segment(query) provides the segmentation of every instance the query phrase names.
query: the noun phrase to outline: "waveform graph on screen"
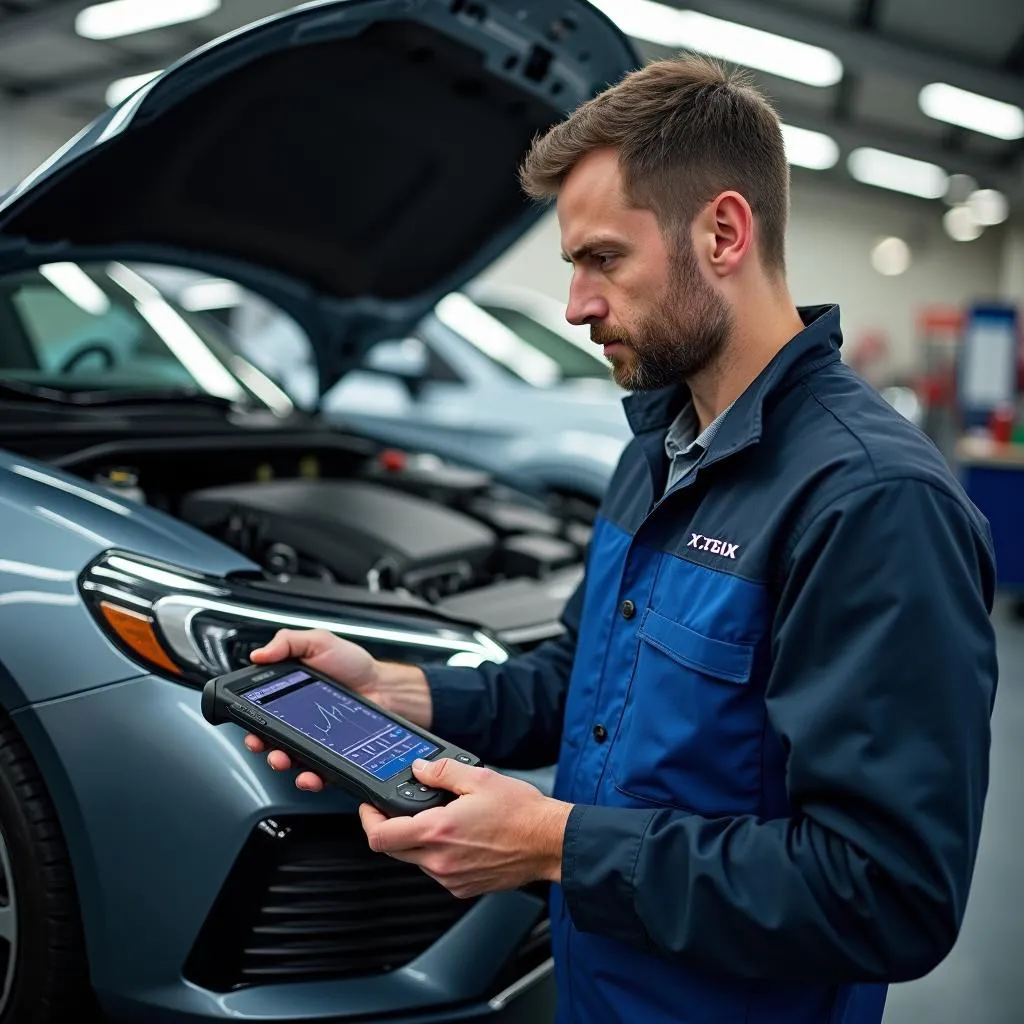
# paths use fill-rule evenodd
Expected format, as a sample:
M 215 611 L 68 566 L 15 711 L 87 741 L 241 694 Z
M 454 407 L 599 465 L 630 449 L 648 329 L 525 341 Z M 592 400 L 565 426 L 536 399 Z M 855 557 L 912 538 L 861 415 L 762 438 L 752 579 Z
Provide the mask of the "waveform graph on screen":
M 410 765 L 416 758 L 429 756 L 437 751 L 437 747 L 336 688 L 320 680 L 310 680 L 307 684 L 290 690 L 261 705 L 263 709 L 318 743 L 328 748 L 350 763 L 358 766 L 379 779 L 388 779 Z

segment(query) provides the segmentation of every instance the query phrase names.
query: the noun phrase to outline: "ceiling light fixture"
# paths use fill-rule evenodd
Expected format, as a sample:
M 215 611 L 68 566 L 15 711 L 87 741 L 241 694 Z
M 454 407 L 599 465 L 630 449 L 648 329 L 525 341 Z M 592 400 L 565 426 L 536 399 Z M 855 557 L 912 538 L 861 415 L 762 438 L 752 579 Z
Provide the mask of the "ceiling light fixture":
M 114 81 L 106 88 L 105 99 L 108 107 L 115 107 L 141 87 L 160 74 L 160 70 L 152 72 L 123 78 Z
M 943 83 L 933 83 L 923 87 L 919 94 L 919 106 L 923 113 L 936 120 L 962 127 L 997 138 L 1010 141 L 1024 138 L 1024 110 L 1013 104 L 1000 101 Z
M 1005 196 L 996 189 L 981 189 L 972 193 L 967 199 L 966 204 L 974 221 L 981 226 L 995 226 L 1006 220 L 1009 214 L 1009 205 Z
M 839 146 L 829 135 L 786 124 L 781 125 L 787 159 L 790 164 L 814 170 L 825 170 L 835 166 L 839 158 Z
M 899 237 L 891 236 L 878 241 L 871 251 L 871 264 L 876 271 L 884 276 L 898 276 L 904 273 L 909 267 L 911 260 L 911 255 L 909 247 L 905 241 Z
M 591 0 L 628 35 L 672 49 L 681 48 L 693 50 L 730 62 L 817 87 L 831 87 L 842 79 L 843 65 L 837 56 L 829 50 L 692 11 L 683 11 L 654 0 Z
M 180 304 L 184 309 L 195 312 L 233 308 L 241 305 L 244 301 L 243 289 L 233 281 L 218 279 L 205 279 L 193 283 L 185 287 L 180 294 Z
M 948 187 L 948 176 L 943 169 L 933 164 L 909 158 L 885 151 L 871 148 L 857 148 L 849 155 L 847 165 L 851 176 L 862 183 L 930 199 L 938 199 L 945 195 Z
M 93 316 L 101 316 L 108 312 L 111 305 L 109 297 L 99 286 L 78 264 L 70 262 L 44 264 L 39 267 L 39 272 L 71 302 L 87 313 Z
M 956 241 L 965 242 L 974 240 L 982 234 L 983 228 L 974 218 L 969 207 L 963 205 L 951 208 L 943 216 L 943 225 L 948 235 Z
M 75 20 L 75 32 L 85 38 L 103 40 L 121 37 L 200 19 L 217 11 L 221 5 L 221 0 L 111 0 L 107 2 L 93 5 L 80 10 Z

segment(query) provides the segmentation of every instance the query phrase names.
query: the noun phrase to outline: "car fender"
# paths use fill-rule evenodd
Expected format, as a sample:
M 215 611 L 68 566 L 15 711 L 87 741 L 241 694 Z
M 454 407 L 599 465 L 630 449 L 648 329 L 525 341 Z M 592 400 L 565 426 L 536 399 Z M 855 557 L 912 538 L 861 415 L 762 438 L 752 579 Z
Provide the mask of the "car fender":
M 0 703 L 9 713 L 27 704 L 44 702 L 137 676 L 143 669 L 114 646 L 100 630 L 79 593 L 79 575 L 101 552 L 113 548 L 138 552 L 167 563 L 216 575 L 258 568 L 253 563 L 225 545 L 155 509 L 122 498 L 55 468 L 0 450 L 0 537 L 9 539 L 0 548 Z
M 506 472 L 533 490 L 540 489 L 579 493 L 598 501 L 602 498 L 626 444 L 626 438 L 586 431 L 563 430 L 543 438 L 538 436 L 521 439 L 509 447 Z

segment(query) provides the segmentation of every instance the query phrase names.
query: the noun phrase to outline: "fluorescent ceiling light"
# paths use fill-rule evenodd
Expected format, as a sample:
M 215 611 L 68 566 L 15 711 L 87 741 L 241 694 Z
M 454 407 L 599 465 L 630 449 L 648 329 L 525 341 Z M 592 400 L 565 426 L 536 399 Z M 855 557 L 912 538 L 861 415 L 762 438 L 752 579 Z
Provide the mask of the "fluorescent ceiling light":
M 168 303 L 154 286 L 124 264 L 112 263 L 107 266 L 107 275 L 136 300 L 136 308 L 199 385 L 208 392 L 235 402 L 245 397 L 242 387 L 185 319 Z
M 881 239 L 873 248 L 871 254 L 871 264 L 877 272 L 885 276 L 898 276 L 904 273 L 909 267 L 911 260 L 911 255 L 909 247 L 903 239 L 894 236 Z
M 108 312 L 111 304 L 108 296 L 97 284 L 77 263 L 62 262 L 43 265 L 39 267 L 39 272 L 72 303 L 90 315 L 101 316 Z
M 197 311 L 232 308 L 241 305 L 244 299 L 243 289 L 236 283 L 228 280 L 210 279 L 192 283 L 181 291 L 180 304 L 189 311 Z
M 1024 110 L 1015 105 L 963 90 L 944 83 L 932 83 L 922 88 L 919 94 L 919 104 L 921 111 L 931 118 L 1005 140 L 1015 140 L 1024 137 Z
M 786 124 L 782 124 L 782 131 L 787 159 L 790 164 L 816 170 L 825 170 L 835 166 L 839 158 L 839 148 L 836 142 L 828 135 Z
M 956 241 L 971 241 L 979 237 L 982 233 L 983 229 L 974 219 L 969 208 L 965 206 L 955 206 L 947 211 L 943 217 L 943 225 L 948 235 Z
M 265 374 L 242 357 L 234 354 L 229 361 L 234 374 L 241 379 L 245 385 L 266 403 L 277 416 L 289 416 L 294 410 L 294 405 L 287 393 Z
M 999 224 L 1006 220 L 1009 214 L 1009 205 L 1005 196 L 996 189 L 982 189 L 974 192 L 968 197 L 966 205 L 975 223 L 982 226 L 991 226 Z
M 147 83 L 160 74 L 160 70 L 124 78 L 116 80 L 109 85 L 106 91 L 105 98 L 108 107 L 115 107 L 139 88 Z
M 850 174 L 857 180 L 863 183 L 930 199 L 938 199 L 945 195 L 948 187 L 948 176 L 943 169 L 933 164 L 872 148 L 859 148 L 850 153 L 847 164 Z
M 842 79 L 843 67 L 837 56 L 828 50 L 693 11 L 683 11 L 654 0 L 591 0 L 628 35 L 670 48 L 685 48 L 816 87 L 832 86 Z
M 537 387 L 547 387 L 557 382 L 560 372 L 557 362 L 527 343 L 518 335 L 462 294 L 455 292 L 442 298 L 433 311 L 440 321 L 494 361 L 507 367 L 524 380 Z
M 221 0 L 112 0 L 108 2 L 92 5 L 79 12 L 75 20 L 75 29 L 79 36 L 91 39 L 111 39 L 200 19 L 209 15 L 220 8 Z

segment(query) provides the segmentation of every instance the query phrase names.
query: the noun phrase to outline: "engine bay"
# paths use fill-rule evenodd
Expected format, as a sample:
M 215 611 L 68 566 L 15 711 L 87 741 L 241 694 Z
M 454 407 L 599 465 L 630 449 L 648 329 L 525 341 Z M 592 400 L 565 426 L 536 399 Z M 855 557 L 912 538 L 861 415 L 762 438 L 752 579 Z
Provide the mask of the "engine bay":
M 336 585 L 339 597 L 356 585 L 371 595 L 404 595 L 461 619 L 475 621 L 514 643 L 528 644 L 553 634 L 562 607 L 579 578 L 592 527 L 592 508 L 569 500 L 557 505 L 507 489 L 486 472 L 446 463 L 434 456 L 381 448 L 363 439 L 317 433 L 305 438 L 291 433 L 280 437 L 146 439 L 95 446 L 52 461 L 121 497 L 150 504 L 224 542 L 260 566 L 266 582 L 314 581 L 326 596 Z

